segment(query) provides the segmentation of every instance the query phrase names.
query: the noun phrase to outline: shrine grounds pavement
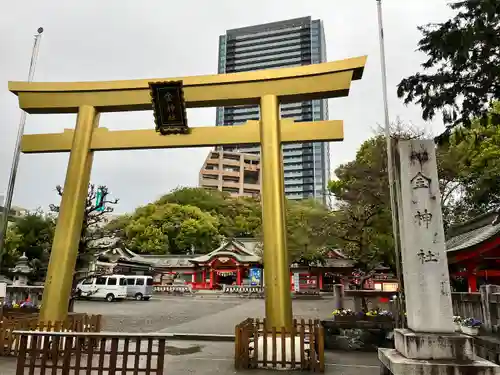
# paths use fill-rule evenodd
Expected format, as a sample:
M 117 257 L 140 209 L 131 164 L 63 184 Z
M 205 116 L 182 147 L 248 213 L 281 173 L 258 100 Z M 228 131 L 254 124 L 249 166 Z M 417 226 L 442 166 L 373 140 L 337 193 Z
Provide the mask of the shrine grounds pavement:
M 215 334 L 234 334 L 234 325 L 248 317 L 264 317 L 264 301 L 243 299 L 235 297 L 208 298 L 184 296 L 186 297 L 157 297 L 147 302 L 128 301 L 111 303 L 96 301 L 78 301 L 74 311 L 103 315 L 103 330 L 110 332 L 149 332 Z M 233 366 L 234 342 L 188 341 L 169 341 L 167 345 L 167 355 L 165 359 L 165 375 L 180 374 L 209 375 L 213 374 L 224 375 L 236 373 Z M 325 352 L 326 374 L 345 375 L 367 375 L 379 372 L 379 363 L 376 353 L 348 352 Z M 326 318 L 331 314 L 333 301 L 329 298 L 321 300 L 297 300 L 293 302 L 294 316 L 298 318 Z M 15 375 L 15 358 L 0 357 L 0 375 Z M 249 375 L 270 374 L 267 370 L 248 370 Z

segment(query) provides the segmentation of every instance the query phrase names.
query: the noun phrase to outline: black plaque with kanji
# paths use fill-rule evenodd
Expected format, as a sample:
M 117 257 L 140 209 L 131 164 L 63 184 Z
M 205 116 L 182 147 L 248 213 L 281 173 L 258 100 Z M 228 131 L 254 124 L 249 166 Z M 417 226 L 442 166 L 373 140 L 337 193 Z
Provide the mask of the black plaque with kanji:
M 189 128 L 187 124 L 186 108 L 184 99 L 183 86 L 182 81 L 169 81 L 165 82 L 153 82 L 149 83 L 155 122 L 156 126 L 156 131 L 163 135 L 174 134 L 185 134 L 189 132 Z

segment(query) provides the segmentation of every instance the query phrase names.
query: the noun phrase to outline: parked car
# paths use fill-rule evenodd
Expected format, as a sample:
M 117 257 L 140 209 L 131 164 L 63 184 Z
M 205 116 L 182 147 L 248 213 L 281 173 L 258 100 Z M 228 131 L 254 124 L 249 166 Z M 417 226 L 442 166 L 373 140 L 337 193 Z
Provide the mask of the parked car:
M 76 289 L 76 293 L 79 298 L 105 299 L 106 301 L 111 302 L 118 300 L 124 300 L 127 296 L 127 281 L 124 275 L 107 275 L 105 276 L 101 276 L 88 278 L 79 283 Z
M 153 277 L 150 276 L 132 275 L 125 276 L 127 283 L 127 297 L 140 301 L 142 300 L 147 301 L 152 297 L 153 291 Z

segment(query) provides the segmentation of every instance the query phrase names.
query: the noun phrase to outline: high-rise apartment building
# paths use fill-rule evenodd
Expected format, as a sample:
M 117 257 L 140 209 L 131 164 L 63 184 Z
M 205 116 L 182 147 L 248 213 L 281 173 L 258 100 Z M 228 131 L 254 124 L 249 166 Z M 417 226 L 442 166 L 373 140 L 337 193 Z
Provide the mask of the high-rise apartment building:
M 260 194 L 260 156 L 253 154 L 248 154 L 218 150 L 219 151 L 211 151 L 200 171 L 199 180 L 199 186 L 208 189 L 214 189 L 228 193 L 232 196 L 237 196 L 258 197 Z
M 302 66 L 326 61 L 326 53 L 325 38 L 322 21 L 306 17 L 229 30 L 219 38 L 219 55 L 218 74 L 274 68 Z M 329 143 L 325 142 L 289 144 L 283 146 L 285 195 L 290 199 L 316 198 L 326 203 L 326 190 L 330 175 Z M 314 100 L 281 105 L 281 118 L 292 118 L 296 121 L 328 120 L 328 109 L 327 100 Z M 235 106 L 217 108 L 216 122 L 218 126 L 242 124 L 248 120 L 259 120 L 259 106 Z M 224 147 L 225 150 L 237 150 L 241 152 L 259 154 L 259 146 L 241 145 L 242 146 Z

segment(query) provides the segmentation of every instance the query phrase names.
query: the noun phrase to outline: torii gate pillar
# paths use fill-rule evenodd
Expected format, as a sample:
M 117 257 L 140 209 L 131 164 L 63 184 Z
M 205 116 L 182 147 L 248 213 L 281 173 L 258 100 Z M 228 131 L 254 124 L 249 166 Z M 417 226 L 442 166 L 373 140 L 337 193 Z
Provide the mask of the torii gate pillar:
M 190 128 L 187 134 L 160 135 L 154 130 L 111 131 L 98 127 L 99 113 L 106 112 L 148 110 L 152 105 L 148 83 L 167 80 L 146 80 L 62 83 L 10 82 L 8 89 L 19 96 L 20 108 L 29 113 L 78 113 L 76 129 L 54 134 L 23 135 L 22 152 L 30 153 L 71 152 L 45 286 L 40 321 L 61 321 L 66 318 L 83 219 L 86 194 L 90 176 L 93 152 L 104 150 L 121 150 L 212 146 L 216 145 L 261 144 L 262 191 L 266 301 L 266 324 L 271 327 L 291 329 L 292 313 L 286 237 L 285 204 L 281 145 L 285 143 L 331 141 L 343 141 L 343 121 L 295 122 L 280 118 L 280 104 L 347 96 L 352 81 L 362 77 L 366 56 L 350 59 L 306 66 L 219 75 L 174 78 L 169 81 L 182 81 L 186 107 L 205 107 L 243 105 L 260 105 L 261 119 L 237 126 L 205 127 Z

